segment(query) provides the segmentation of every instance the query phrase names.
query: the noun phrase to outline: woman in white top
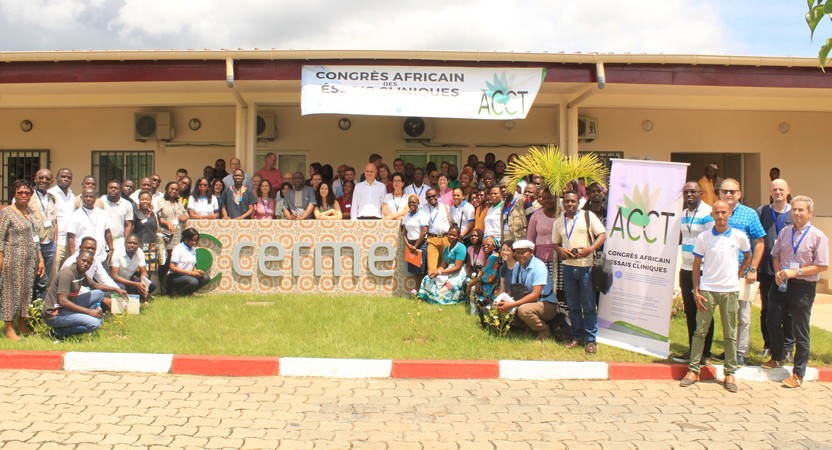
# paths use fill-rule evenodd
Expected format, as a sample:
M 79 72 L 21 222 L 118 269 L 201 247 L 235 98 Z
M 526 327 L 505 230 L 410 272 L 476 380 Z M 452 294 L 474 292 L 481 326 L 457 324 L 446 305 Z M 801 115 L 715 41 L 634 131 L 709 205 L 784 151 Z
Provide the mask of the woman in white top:
M 405 251 L 415 255 L 418 250 L 422 252 L 421 266 L 418 266 L 408 263 L 408 272 L 415 275 L 418 282 L 425 273 L 427 253 L 426 245 L 429 222 L 428 216 L 420 206 L 420 200 L 419 196 L 415 194 L 411 194 L 408 198 L 408 213 L 402 218 L 402 234 L 406 247 Z
M 168 289 L 167 291 L 170 296 L 189 296 L 199 289 L 207 284 L 210 280 L 209 275 L 203 271 L 196 268 L 197 259 L 196 254 L 196 248 L 199 238 L 199 233 L 194 227 L 185 229 L 182 233 L 182 241 L 172 252 L 170 264 L 170 274 L 168 278 Z
M 500 241 L 502 228 L 501 219 L 502 198 L 500 188 L 494 185 L 487 193 L 486 198 L 486 203 L 488 207 L 484 221 L 484 233 L 483 238 L 492 237 L 498 242 Z
M 197 180 L 193 194 L 189 197 L 188 204 L 188 212 L 191 219 L 216 219 L 219 215 L 219 204 L 216 198 L 211 192 L 209 185 L 209 181 L 203 177 Z
M 383 218 L 387 220 L 401 220 L 408 211 L 408 206 L 406 198 L 403 191 L 404 187 L 404 176 L 400 173 L 397 172 L 393 174 L 392 179 L 393 192 L 385 195 L 382 206 Z

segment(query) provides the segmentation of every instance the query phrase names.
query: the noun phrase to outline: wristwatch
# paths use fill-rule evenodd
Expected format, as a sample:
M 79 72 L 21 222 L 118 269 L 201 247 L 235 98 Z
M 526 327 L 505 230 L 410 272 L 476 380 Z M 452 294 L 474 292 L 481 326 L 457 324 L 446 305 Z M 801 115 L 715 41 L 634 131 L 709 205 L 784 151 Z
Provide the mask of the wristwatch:
M 799 268 L 797 271 L 797 276 L 803 276 L 804 273 L 803 273 L 802 269 Z
M 757 271 L 757 269 L 753 267 L 749 268 L 748 271 L 752 273 L 756 273 Z

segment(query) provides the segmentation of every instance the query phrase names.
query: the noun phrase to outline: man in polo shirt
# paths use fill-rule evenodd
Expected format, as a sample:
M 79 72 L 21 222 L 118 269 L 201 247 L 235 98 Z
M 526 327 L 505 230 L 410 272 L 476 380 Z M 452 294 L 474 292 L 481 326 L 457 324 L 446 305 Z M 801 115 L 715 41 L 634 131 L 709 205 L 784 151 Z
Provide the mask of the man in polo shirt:
M 284 208 L 283 212 L 285 220 L 301 220 L 314 219 L 312 215 L 317 204 L 314 191 L 311 187 L 305 186 L 303 173 L 297 172 L 292 175 L 292 182 L 294 189 L 288 192 L 284 201 Z
M 453 224 L 458 226 L 461 230 L 460 235 L 460 240 L 466 244 L 474 227 L 475 219 L 475 211 L 473 206 L 464 199 L 464 194 L 461 189 L 457 188 L 453 190 L 453 204 L 450 209 L 450 212 Z
M 776 272 L 772 263 L 771 252 L 780 232 L 787 226 L 794 223 L 790 206 L 787 200 L 790 192 L 788 185 L 784 179 L 774 179 L 770 185 L 770 196 L 773 203 L 763 205 L 757 209 L 758 215 L 765 231 L 763 256 L 758 270 L 759 290 L 761 302 L 760 317 L 761 328 L 764 344 L 764 348 L 761 357 L 765 358 L 771 356 L 770 347 L 771 341 L 768 329 L 767 317 L 768 313 L 769 295 L 771 288 L 777 286 L 774 282 Z M 782 316 L 783 320 L 782 329 L 784 336 L 786 361 L 791 362 L 794 345 L 794 337 L 792 331 L 792 325 L 791 314 L 786 310 Z
M 766 234 L 763 228 L 756 210 L 739 203 L 742 196 L 738 180 L 728 178 L 721 182 L 719 191 L 720 199 L 729 205 L 730 216 L 728 220 L 729 226 L 746 234 L 751 242 L 752 248 L 751 262 L 745 275 L 747 284 L 757 282 L 757 269 L 760 263 L 764 249 L 764 238 Z M 737 365 L 744 366 L 750 342 L 751 301 L 741 301 L 739 307 L 739 315 L 737 325 Z M 744 261 L 741 254 L 738 261 L 738 266 Z
M 563 262 L 563 281 L 572 329 L 572 339 L 564 345 L 568 348 L 575 348 L 585 341 L 585 353 L 592 354 L 597 352 L 596 336 L 597 332 L 597 307 L 590 277 L 590 273 L 595 251 L 603 246 L 606 236 L 604 227 L 594 213 L 578 212 L 579 197 L 577 192 L 571 190 L 563 193 L 563 213 L 555 222 L 553 229 L 553 243 L 556 251 Z M 590 245 L 588 233 L 595 236 L 594 244 Z
M 375 220 L 382 218 L 382 204 L 387 191 L 384 184 L 376 180 L 377 168 L 375 164 L 371 162 L 366 165 L 364 172 L 365 180 L 358 183 L 355 187 L 353 198 L 351 214 L 350 220 L 366 220 L 370 219 Z
M 113 250 L 113 245 L 110 220 L 104 210 L 93 207 L 98 197 L 93 189 L 86 189 L 81 196 L 83 204 L 81 208 L 73 212 L 66 231 L 67 241 L 67 251 L 72 255 L 76 250 L 76 243 L 80 243 L 83 238 L 90 236 L 96 239 L 97 245 L 96 260 L 103 264 L 111 259 Z
M 536 333 L 537 341 L 543 341 L 551 335 L 551 331 L 547 323 L 554 318 L 557 312 L 557 299 L 546 266 L 541 260 L 534 256 L 535 243 L 524 239 L 515 242 L 512 247 L 516 263 L 511 275 L 512 285 L 522 285 L 525 295 L 510 302 L 502 301 L 496 303 L 496 307 L 503 312 L 508 312 L 515 308 L 517 317 L 531 330 Z
M 428 189 L 426 193 L 428 204 L 422 208 L 428 217 L 427 252 L 427 261 L 428 273 L 432 272 L 438 267 L 440 258 L 444 250 L 449 244 L 446 235 L 450 227 L 450 212 L 446 204 L 438 202 L 438 197 L 436 189 Z
M 137 235 L 130 235 L 126 238 L 124 247 L 119 253 L 114 254 L 111 271 L 111 277 L 117 283 L 120 288 L 125 290 L 129 294 L 136 294 L 140 295 L 141 299 L 145 299 L 156 290 L 156 285 L 151 281 L 149 285 L 145 285 L 142 281 L 146 279 L 149 280 L 144 252 L 139 247 L 140 242 Z
M 711 214 L 712 207 L 701 200 L 702 191 L 698 182 L 689 180 L 683 187 L 684 204 L 685 208 L 681 218 L 681 248 L 682 262 L 679 274 L 679 281 L 687 324 L 689 350 L 682 355 L 672 357 L 675 361 L 688 363 L 690 360 L 692 341 L 697 325 L 697 306 L 693 296 L 693 277 L 692 273 L 694 257 L 693 252 L 695 240 L 699 234 L 712 228 L 714 220 Z M 705 337 L 703 352 L 701 363 L 705 363 L 711 355 L 711 350 L 714 328 L 712 322 Z
M 737 392 L 737 387 L 734 374 L 737 369 L 737 332 L 736 327 L 740 284 L 739 279 L 750 264 L 750 243 L 746 234 L 729 225 L 730 206 L 727 202 L 720 200 L 713 203 L 711 214 L 714 220 L 712 231 L 700 233 L 695 240 L 693 252 L 694 258 L 692 274 L 694 299 L 697 305 L 697 328 L 692 341 L 689 371 L 679 384 L 683 387 L 690 386 L 699 380 L 700 365 L 706 333 L 713 319 L 715 307 L 719 307 L 722 321 L 725 352 L 724 379 L 724 388 L 730 392 Z M 744 256 L 742 265 L 737 273 L 737 262 L 741 252 Z
M 124 246 L 124 238 L 132 233 L 133 225 L 133 205 L 121 196 L 122 184 L 115 180 L 110 180 L 107 185 L 107 194 L 98 199 L 104 203 L 104 209 L 110 219 L 111 231 L 114 249 L 114 253 L 118 253 Z
M 786 227 L 781 231 L 771 253 L 774 267 L 777 271 L 775 281 L 778 286 L 785 285 L 785 293 L 781 288 L 771 287 L 768 320 L 772 358 L 762 366 L 767 369 L 783 366 L 785 358 L 783 320 L 784 311 L 788 310 L 792 316 L 792 326 L 796 349 L 792 375 L 783 382 L 784 386 L 794 388 L 801 387 L 809 357 L 810 345 L 810 317 L 820 273 L 826 271 L 829 265 L 829 241 L 823 232 L 810 223 L 814 208 L 814 201 L 806 196 L 797 196 L 790 202 L 794 224 Z

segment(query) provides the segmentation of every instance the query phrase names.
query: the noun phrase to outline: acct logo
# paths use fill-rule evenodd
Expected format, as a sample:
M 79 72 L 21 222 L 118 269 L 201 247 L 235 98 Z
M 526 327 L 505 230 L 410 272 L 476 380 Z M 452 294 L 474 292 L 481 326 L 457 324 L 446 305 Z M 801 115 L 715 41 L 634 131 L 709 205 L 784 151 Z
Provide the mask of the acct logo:
M 197 259 L 196 268 L 205 272 L 210 273 L 214 260 L 213 252 L 205 248 L 199 247 L 195 250 Z M 211 235 L 203 233 L 200 233 L 199 238 L 207 240 L 215 245 L 220 251 L 223 246 L 219 239 Z M 223 274 L 219 272 L 211 278 L 208 284 L 212 284 L 220 280 Z
M 525 96 L 530 92 L 526 90 L 516 90 L 511 87 L 513 83 L 513 77 L 509 78 L 504 71 L 500 74 L 494 73 L 492 81 L 486 81 L 486 87 L 483 91 L 478 112 L 479 115 L 491 115 L 500 116 L 505 115 L 510 116 L 527 114 L 526 107 Z
M 658 241 L 657 234 L 663 233 L 662 245 L 667 244 L 671 218 L 675 217 L 676 213 L 668 211 L 658 211 L 653 209 L 661 196 L 661 189 L 651 191 L 648 183 L 641 189 L 638 184 L 634 186 L 632 194 L 623 196 L 623 205 L 618 205 L 615 217 L 612 223 L 609 235 L 611 239 L 619 232 L 622 239 L 628 239 L 632 241 L 638 241 L 643 237 L 645 241 L 651 244 Z M 659 218 L 664 216 L 664 224 L 660 221 L 651 227 L 652 217 Z M 638 227 L 642 228 L 639 233 Z M 663 224 L 663 230 L 660 229 Z

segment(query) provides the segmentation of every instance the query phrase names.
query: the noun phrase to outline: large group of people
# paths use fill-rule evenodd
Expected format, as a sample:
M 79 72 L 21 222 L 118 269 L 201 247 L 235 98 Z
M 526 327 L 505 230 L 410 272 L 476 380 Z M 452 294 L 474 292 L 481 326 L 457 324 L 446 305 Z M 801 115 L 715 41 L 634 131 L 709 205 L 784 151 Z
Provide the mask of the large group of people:
M 567 311 L 571 330 L 563 345 L 596 353 L 598 297 L 589 278 L 594 256 L 605 245 L 606 191 L 601 184 L 572 180 L 559 192 L 552 192 L 541 175 L 532 175 L 514 184 L 505 174 L 507 164 L 490 153 L 481 161 L 473 154 L 461 168 L 449 162 L 428 162 L 423 169 L 397 157 L 389 168 L 380 155 L 372 154 L 357 181 L 354 167 L 312 163 L 306 173 L 283 174 L 276 166 L 277 155 L 268 153 L 262 168 L 249 175 L 242 170 L 239 159 L 221 160 L 205 168 L 195 183 L 184 168 L 161 190 L 162 178 L 157 174 L 137 180 L 106 180 L 105 195 L 99 195 L 96 178 L 85 176 L 79 196 L 70 189 L 74 174 L 68 169 L 38 171 L 32 182 L 19 180 L 12 187 L 12 204 L 0 212 L 0 309 L 8 339 L 31 332 L 25 322 L 31 300 L 44 298 L 43 317 L 57 339 L 96 329 L 113 293 L 147 298 L 158 290 L 173 295 L 188 296 L 209 282 L 209 275 L 196 267 L 197 230 L 189 226 L 190 220 L 399 220 L 407 268 L 418 284 L 417 297 L 439 304 L 466 302 L 482 317 L 491 308 L 510 314 L 543 341 L 553 333 L 549 323 L 559 311 Z M 745 363 L 750 341 L 751 303 L 737 300 L 741 277 L 749 284 L 759 280 L 762 303 L 761 321 L 768 369 L 794 362 L 794 373 L 785 383 L 792 388 L 801 385 L 808 357 L 808 322 L 818 274 L 828 267 L 828 242 L 822 232 L 810 224 L 814 202 L 804 195 L 791 198 L 788 185 L 773 168 L 769 203 L 755 210 L 743 204 L 739 181 L 718 178 L 719 165 L 709 164 L 702 179 L 685 183 L 683 190 L 680 284 L 687 318 L 689 351 L 674 358 L 689 363 L 690 371 L 682 383 L 688 386 L 697 380 L 700 366 L 717 357 L 725 358 L 726 389 L 735 390 L 734 371 Z M 722 316 L 725 355 L 711 355 L 715 306 Z

